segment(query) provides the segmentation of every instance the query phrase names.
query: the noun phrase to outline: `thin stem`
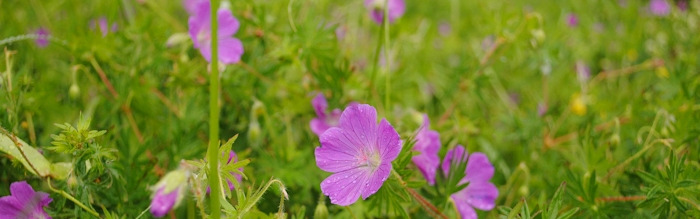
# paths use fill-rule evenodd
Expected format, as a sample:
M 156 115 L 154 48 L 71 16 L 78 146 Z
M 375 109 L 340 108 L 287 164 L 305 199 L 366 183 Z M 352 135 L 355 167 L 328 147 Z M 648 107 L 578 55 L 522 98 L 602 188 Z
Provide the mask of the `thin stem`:
M 212 40 L 211 45 L 211 64 L 210 85 L 209 90 L 210 102 L 209 107 L 210 111 L 209 126 L 209 145 L 208 150 L 209 172 L 209 184 L 211 189 L 210 198 L 211 218 L 220 218 L 220 206 L 221 188 L 218 186 L 220 182 L 218 165 L 219 157 L 218 149 L 219 143 L 219 113 L 220 113 L 218 104 L 219 92 L 219 77 L 218 54 L 218 34 L 217 13 L 216 12 L 219 5 L 219 0 L 211 0 L 211 31 L 210 35 Z
M 427 212 L 433 214 L 433 216 L 440 218 L 447 219 L 448 217 L 441 212 L 438 208 L 433 205 L 423 197 L 414 190 L 408 187 L 407 184 L 397 172 L 392 168 L 391 172 L 396 178 L 399 182 L 400 185 L 420 204 L 426 211 Z
M 386 70 L 385 91 L 385 109 L 387 115 L 392 115 L 388 112 L 391 112 L 390 101 L 391 79 L 390 80 L 391 74 L 391 64 L 389 48 L 389 35 L 390 31 L 389 26 L 388 10 L 389 6 L 389 1 L 385 0 L 385 6 L 383 12 L 383 16 L 384 36 L 384 44 L 385 66 Z
M 380 24 L 380 28 L 378 36 L 377 46 L 375 51 L 373 63 L 372 68 L 372 72 L 371 74 L 369 87 L 370 91 L 366 94 L 370 95 L 370 93 L 375 92 L 376 92 L 376 89 L 374 83 L 376 81 L 376 77 L 378 69 L 378 64 L 380 57 L 381 49 L 383 45 L 384 40 L 383 42 L 381 35 L 382 36 L 385 30 L 384 26 Z
M 69 194 L 62 190 L 59 190 L 52 187 L 50 177 L 47 177 L 47 183 L 49 187 L 52 191 L 57 193 L 65 197 L 65 198 L 70 200 L 88 212 L 96 217 L 100 218 L 100 216 L 98 213 L 91 209 L 86 206 Z
M 651 128 L 643 145 L 643 148 L 632 156 L 627 159 L 620 164 L 609 171 L 604 178 L 605 182 L 606 181 L 610 178 L 613 173 L 622 169 L 634 160 L 640 157 L 655 144 L 651 141 L 652 136 L 654 135 L 657 123 L 659 120 L 661 116 L 665 111 L 661 111 L 659 112 L 658 112 L 655 118 L 652 123 Z

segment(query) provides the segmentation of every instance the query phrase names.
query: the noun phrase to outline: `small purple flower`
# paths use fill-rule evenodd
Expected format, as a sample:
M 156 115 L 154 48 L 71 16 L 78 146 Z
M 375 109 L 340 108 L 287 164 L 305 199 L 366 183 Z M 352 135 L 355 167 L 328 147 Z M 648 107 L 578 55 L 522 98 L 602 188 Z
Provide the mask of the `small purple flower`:
M 43 48 L 47 46 L 48 45 L 48 41 L 49 31 L 43 27 L 36 30 L 37 39 L 35 41 L 38 47 Z
M 315 149 L 316 166 L 325 171 L 334 173 L 320 183 L 322 193 L 330 197 L 331 203 L 344 206 L 355 203 L 360 196 L 365 199 L 378 191 L 389 176 L 392 170 L 392 162 L 398 155 L 402 147 L 402 142 L 398 134 L 388 121 L 384 119 L 377 125 L 376 108 L 366 104 L 359 104 L 350 106 L 344 110 L 340 118 L 338 127 L 332 127 L 320 136 L 321 146 Z
M 537 106 L 537 110 L 538 116 L 542 117 L 543 116 L 547 113 L 548 109 L 548 106 L 546 102 L 539 102 Z
M 451 33 L 452 29 L 452 28 L 449 22 L 445 21 L 442 22 L 441 21 L 438 27 L 438 30 L 439 34 L 443 36 L 447 36 Z
M 404 0 L 366 0 L 365 5 L 370 11 L 371 17 L 376 23 L 381 24 L 383 19 L 384 8 L 388 6 L 388 17 L 389 23 L 393 23 L 397 19 L 402 16 L 405 12 L 405 4 Z
M 328 129 L 332 127 L 336 127 L 340 118 L 341 114 L 341 109 L 336 109 L 332 110 L 329 114 L 326 113 L 328 106 L 327 102 L 323 94 L 319 93 L 312 101 L 312 105 L 317 115 L 317 118 L 312 119 L 310 123 L 310 128 L 316 135 L 320 136 Z
M 669 14 L 671 9 L 669 3 L 665 0 L 651 0 L 649 4 L 649 9 L 651 13 L 657 16 L 665 16 Z
M 577 61 L 576 64 L 576 71 L 578 80 L 582 83 L 586 83 L 589 80 L 591 75 L 591 71 L 589 67 L 582 61 Z
M 678 2 L 677 0 L 677 5 L 678 9 L 684 12 L 687 11 L 688 7 L 688 1 L 686 0 L 679 0 Z
M 152 188 L 154 193 L 150 207 L 150 212 L 156 217 L 162 217 L 174 208 L 177 207 L 184 197 L 187 190 L 187 183 L 190 173 L 189 169 L 183 167 L 184 161 L 181 164 L 179 169 L 169 172 Z
M 242 43 L 239 39 L 232 37 L 239 30 L 239 23 L 230 10 L 222 8 L 217 11 L 218 27 L 218 59 L 224 64 L 231 64 L 239 62 L 244 51 Z M 204 1 L 197 4 L 195 13 L 190 16 L 188 21 L 189 27 L 189 33 L 194 45 L 200 52 L 208 62 L 211 62 L 211 46 L 212 42 L 211 33 L 211 10 L 209 1 Z
M 420 154 L 412 158 L 413 163 L 417 166 L 430 185 L 434 185 L 437 169 L 440 164 L 440 159 L 437 154 L 440 148 L 441 144 L 439 133 L 433 130 L 430 130 L 430 122 L 427 114 L 423 114 L 423 123 L 419 129 L 416 136 L 416 142 L 413 148 L 413 150 L 420 152 Z
M 577 27 L 579 22 L 577 15 L 573 13 L 569 13 L 567 17 L 567 23 L 569 27 Z
M 109 23 L 106 18 L 106 17 L 103 16 L 99 18 L 100 19 L 90 21 L 90 28 L 93 29 L 98 28 L 103 37 L 107 36 L 107 35 L 110 31 L 112 32 L 116 32 L 118 28 L 117 24 L 116 22 L 111 25 L 111 28 L 109 24 Z
M 451 165 L 467 162 L 465 172 L 466 175 L 457 183 L 460 185 L 468 183 L 466 187 L 450 196 L 454 202 L 462 218 L 467 219 L 478 218 L 474 208 L 482 210 L 492 210 L 495 206 L 495 201 L 499 193 L 498 189 L 489 181 L 492 177 L 494 173 L 494 168 L 485 154 L 477 152 L 468 155 L 463 146 L 459 145 L 447 153 L 442 164 L 443 173 L 448 176 Z M 458 160 L 453 161 L 452 158 L 457 158 Z
M 25 181 L 18 181 L 20 182 L 15 182 L 10 185 L 10 191 L 11 195 L 9 196 L 0 197 L 0 218 L 52 218 L 44 211 L 44 207 L 48 205 L 52 200 L 47 193 L 41 192 L 35 192 L 31 186 Z
M 159 218 L 164 216 L 174 207 L 177 202 L 178 198 L 181 194 L 180 194 L 180 189 L 175 189 L 169 192 L 170 193 L 165 193 L 165 188 L 164 187 L 157 190 L 152 200 L 150 211 L 154 216 Z
M 226 164 L 230 164 L 233 159 L 233 163 L 238 162 L 238 161 L 236 153 L 232 150 L 231 151 L 229 154 L 229 158 Z M 237 180 L 240 183 L 242 179 L 242 177 L 240 174 L 236 174 L 232 172 L 229 174 L 232 174 Z M 234 190 L 235 188 L 235 186 L 231 181 L 227 180 L 228 185 L 230 190 Z M 207 187 L 207 193 L 210 193 L 210 187 Z M 243 170 L 242 166 L 241 168 L 237 169 L 242 172 Z M 225 153 L 224 155 L 221 156 L 225 156 Z

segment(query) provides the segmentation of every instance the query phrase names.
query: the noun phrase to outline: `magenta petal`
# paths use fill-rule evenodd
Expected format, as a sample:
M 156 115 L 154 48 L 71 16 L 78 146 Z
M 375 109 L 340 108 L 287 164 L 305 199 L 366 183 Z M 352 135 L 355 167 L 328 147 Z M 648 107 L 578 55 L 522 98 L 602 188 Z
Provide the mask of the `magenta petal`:
M 343 206 L 349 205 L 357 201 L 361 194 L 363 189 L 362 186 L 366 184 L 369 177 L 368 171 L 364 168 L 356 168 L 336 173 L 330 176 L 321 182 L 321 189 L 324 194 L 330 197 L 331 203 Z
M 402 146 L 402 142 L 399 135 L 396 131 L 386 119 L 382 119 L 379 125 L 378 130 L 378 137 L 376 145 L 377 145 L 382 159 L 389 162 L 393 161 L 398 155 L 401 150 Z
M 463 203 L 457 203 L 456 201 L 455 205 L 456 205 L 461 218 L 464 219 L 476 219 L 479 217 L 478 216 L 475 210 L 469 204 Z
M 363 200 L 367 198 L 378 191 L 389 176 L 390 175 L 392 167 L 390 163 L 384 163 L 379 166 L 376 170 L 370 177 L 367 183 L 365 183 L 365 187 L 362 191 L 362 196 Z
M 437 168 L 440 164 L 438 155 L 433 155 L 422 154 L 413 157 L 412 160 L 426 179 L 429 185 L 434 185 L 436 176 Z
M 484 182 L 489 181 L 492 177 L 494 173 L 494 168 L 485 154 L 479 152 L 475 152 L 470 155 L 469 156 L 467 167 L 465 173 L 466 173 L 465 180 L 472 182 Z
M 39 28 L 36 32 L 37 38 L 35 41 L 38 47 L 43 48 L 47 46 L 48 44 L 48 39 L 49 33 L 47 29 L 43 28 Z
M 357 158 L 360 154 L 359 150 L 354 145 L 350 144 L 343 130 L 334 127 L 327 130 L 320 138 L 322 146 L 315 149 L 315 155 L 317 166 L 324 171 L 333 172 L 338 172 L 359 167 L 359 164 Z
M 462 145 L 456 145 L 458 146 L 453 149 L 448 151 L 443 160 L 442 167 L 443 172 L 445 176 L 449 176 L 449 172 L 452 165 L 453 156 L 454 157 L 462 157 L 462 161 L 460 162 L 466 162 L 468 157 L 468 155 L 466 151 Z
M 176 203 L 178 194 L 178 189 L 176 189 L 167 194 L 163 194 L 164 187 L 158 190 L 153 198 L 150 208 L 150 212 L 156 217 L 162 217 L 170 211 Z
M 360 105 L 351 106 L 345 109 L 340 118 L 339 123 L 339 127 L 343 129 L 348 136 L 351 144 L 356 145 L 373 146 L 375 142 L 377 131 L 377 125 L 376 123 L 377 117 L 375 108 L 366 104 L 358 104 Z
M 310 127 L 312 131 L 313 132 L 317 135 L 319 136 L 323 134 L 326 130 L 330 128 L 325 122 L 319 118 L 315 118 L 310 121 Z
M 441 145 L 439 134 L 435 131 L 429 129 L 429 119 L 427 115 L 424 115 L 424 120 L 416 136 L 416 143 L 412 149 L 421 153 L 411 159 L 424 176 L 430 185 L 435 184 L 435 175 L 440 162 L 439 158 L 437 154 Z
M 475 208 L 483 210 L 492 210 L 495 206 L 495 201 L 497 198 L 499 193 L 497 188 L 493 184 L 489 182 L 472 182 L 464 189 L 456 193 L 451 196 L 456 204 L 467 204 Z
M 389 16 L 388 18 L 390 23 L 392 23 L 397 19 L 402 16 L 405 12 L 405 4 L 404 0 L 387 0 L 388 8 L 387 12 Z M 386 0 L 366 0 L 365 5 L 371 12 L 371 16 L 373 20 L 377 23 L 381 24 L 383 19 L 383 9 L 379 8 L 375 8 L 375 2 L 382 1 Z
M 218 51 L 219 56 L 219 60 L 224 64 L 231 64 L 240 62 L 241 57 L 244 52 L 242 42 L 236 38 L 225 38 L 219 40 Z
M 197 11 L 197 5 L 198 5 L 203 2 L 206 1 L 208 2 L 208 0 L 184 0 L 183 3 L 185 10 L 191 15 L 195 14 Z
M 219 9 L 217 13 L 218 23 L 218 33 L 219 38 L 225 37 L 229 37 L 235 34 L 238 30 L 240 25 L 238 20 L 234 17 L 231 11 L 227 9 Z
M 11 195 L 0 198 L 0 218 L 52 218 L 44 211 L 43 207 L 47 206 L 52 200 L 47 193 L 34 191 L 31 186 L 24 181 L 15 182 L 10 185 L 10 191 Z
M 327 102 L 323 94 L 321 93 L 320 93 L 316 95 L 316 96 L 312 101 L 312 105 L 318 117 L 318 118 L 325 119 L 326 115 L 326 111 L 328 106 Z

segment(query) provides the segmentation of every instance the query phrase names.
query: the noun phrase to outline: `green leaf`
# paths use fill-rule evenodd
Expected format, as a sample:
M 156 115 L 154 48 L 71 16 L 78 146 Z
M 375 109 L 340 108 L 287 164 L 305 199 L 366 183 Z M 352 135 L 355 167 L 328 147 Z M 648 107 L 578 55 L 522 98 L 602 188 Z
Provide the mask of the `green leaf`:
M 570 209 L 570 210 L 565 212 L 558 217 L 557 219 L 566 219 L 570 218 L 579 211 L 579 210 L 578 206 L 577 208 Z
M 40 153 L 34 148 L 30 146 L 25 142 L 18 138 L 15 138 L 20 145 L 22 152 L 18 148 L 10 137 L 3 134 L 0 137 L 0 150 L 8 154 L 22 163 L 28 171 L 32 173 L 41 177 L 51 176 L 51 163 Z M 27 159 L 30 160 L 31 164 L 26 160 L 22 154 L 23 152 Z M 39 172 L 35 173 L 32 166 Z
M 58 162 L 60 163 L 55 163 L 51 164 L 50 173 L 50 174 L 53 178 L 60 179 L 65 179 L 70 173 L 72 166 L 72 164 L 68 162 Z
M 543 217 L 545 217 L 549 219 L 554 219 L 556 218 L 562 203 L 562 197 L 566 189 L 566 183 L 564 180 L 556 191 L 552 199 L 552 200 L 547 208 L 543 213 Z

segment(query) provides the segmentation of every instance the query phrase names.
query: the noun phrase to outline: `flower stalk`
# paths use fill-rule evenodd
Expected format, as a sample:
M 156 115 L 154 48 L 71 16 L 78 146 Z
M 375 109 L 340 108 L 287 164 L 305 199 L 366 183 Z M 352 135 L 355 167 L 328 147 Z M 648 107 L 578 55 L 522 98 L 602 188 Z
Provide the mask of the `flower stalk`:
M 211 190 L 210 197 L 210 204 L 211 210 L 210 214 L 211 218 L 220 218 L 220 207 L 221 187 L 215 186 L 220 184 L 218 164 L 219 158 L 219 153 L 218 146 L 219 142 L 218 138 L 219 134 L 219 116 L 220 112 L 218 103 L 219 97 L 219 82 L 218 49 L 218 26 L 217 11 L 219 4 L 219 0 L 211 0 L 211 35 L 211 68 L 209 92 L 210 96 L 209 106 L 210 110 L 209 127 L 209 145 L 208 150 L 209 172 L 208 177 Z

